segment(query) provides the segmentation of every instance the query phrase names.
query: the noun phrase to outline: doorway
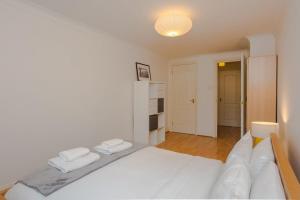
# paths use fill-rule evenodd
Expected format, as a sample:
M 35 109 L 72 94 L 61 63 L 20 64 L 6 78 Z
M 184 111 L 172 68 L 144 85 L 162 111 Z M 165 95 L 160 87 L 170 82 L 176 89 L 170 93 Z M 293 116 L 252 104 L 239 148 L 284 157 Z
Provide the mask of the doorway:
M 240 67 L 241 65 L 240 60 L 236 62 L 229 62 L 219 63 L 218 70 L 218 97 L 219 101 L 218 104 L 218 126 L 241 127 L 241 114 L 240 116 L 241 110 L 240 106 L 241 92 L 241 71 Z
M 237 61 L 219 62 L 217 63 L 218 71 L 218 116 L 217 120 L 218 130 L 222 127 L 230 127 L 241 130 L 241 137 L 244 133 L 244 129 L 245 119 L 244 120 L 245 112 L 244 106 L 245 92 L 244 88 L 245 82 L 244 73 L 245 73 L 243 60 Z

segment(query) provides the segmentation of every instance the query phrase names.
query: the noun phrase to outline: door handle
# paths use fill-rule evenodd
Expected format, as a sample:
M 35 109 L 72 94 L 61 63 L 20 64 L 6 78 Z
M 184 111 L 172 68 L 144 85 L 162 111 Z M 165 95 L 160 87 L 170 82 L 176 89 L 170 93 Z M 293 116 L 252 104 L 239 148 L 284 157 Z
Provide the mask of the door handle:
M 195 99 L 194 98 L 190 100 L 193 104 L 195 103 Z

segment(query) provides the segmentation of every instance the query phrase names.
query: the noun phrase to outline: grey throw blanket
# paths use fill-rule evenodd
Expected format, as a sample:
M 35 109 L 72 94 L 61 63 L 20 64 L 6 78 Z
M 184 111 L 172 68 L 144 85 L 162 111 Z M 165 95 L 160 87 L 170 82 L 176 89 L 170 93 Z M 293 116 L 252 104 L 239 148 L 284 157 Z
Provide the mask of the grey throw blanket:
M 47 196 L 58 190 L 75 181 L 115 161 L 121 158 L 131 154 L 147 146 L 146 145 L 138 144 L 132 144 L 134 145 L 130 148 L 121 152 L 116 153 L 111 155 L 100 154 L 101 158 L 97 161 L 85 167 L 73 171 L 68 173 L 63 173 L 57 169 L 53 167 L 49 166 L 45 169 L 31 175 L 19 182 L 35 190 L 45 196 Z

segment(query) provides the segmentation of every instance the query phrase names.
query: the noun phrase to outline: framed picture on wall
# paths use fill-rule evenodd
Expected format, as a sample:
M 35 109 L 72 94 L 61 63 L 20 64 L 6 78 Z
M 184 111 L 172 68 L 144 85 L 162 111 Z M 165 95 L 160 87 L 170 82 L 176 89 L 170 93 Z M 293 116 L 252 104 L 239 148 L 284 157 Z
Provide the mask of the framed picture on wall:
M 151 79 L 151 77 L 150 66 L 148 65 L 136 62 L 137 79 L 139 81 L 150 81 Z

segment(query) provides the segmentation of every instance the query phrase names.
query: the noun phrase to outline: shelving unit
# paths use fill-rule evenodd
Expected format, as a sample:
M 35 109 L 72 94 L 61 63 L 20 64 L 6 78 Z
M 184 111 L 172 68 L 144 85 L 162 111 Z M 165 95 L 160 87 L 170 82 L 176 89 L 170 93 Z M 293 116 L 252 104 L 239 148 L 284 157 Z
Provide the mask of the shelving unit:
M 155 145 L 159 144 L 165 141 L 165 124 L 166 94 L 166 90 L 167 84 L 163 82 L 143 81 L 136 81 L 134 84 L 134 141 L 137 142 L 146 144 Z

